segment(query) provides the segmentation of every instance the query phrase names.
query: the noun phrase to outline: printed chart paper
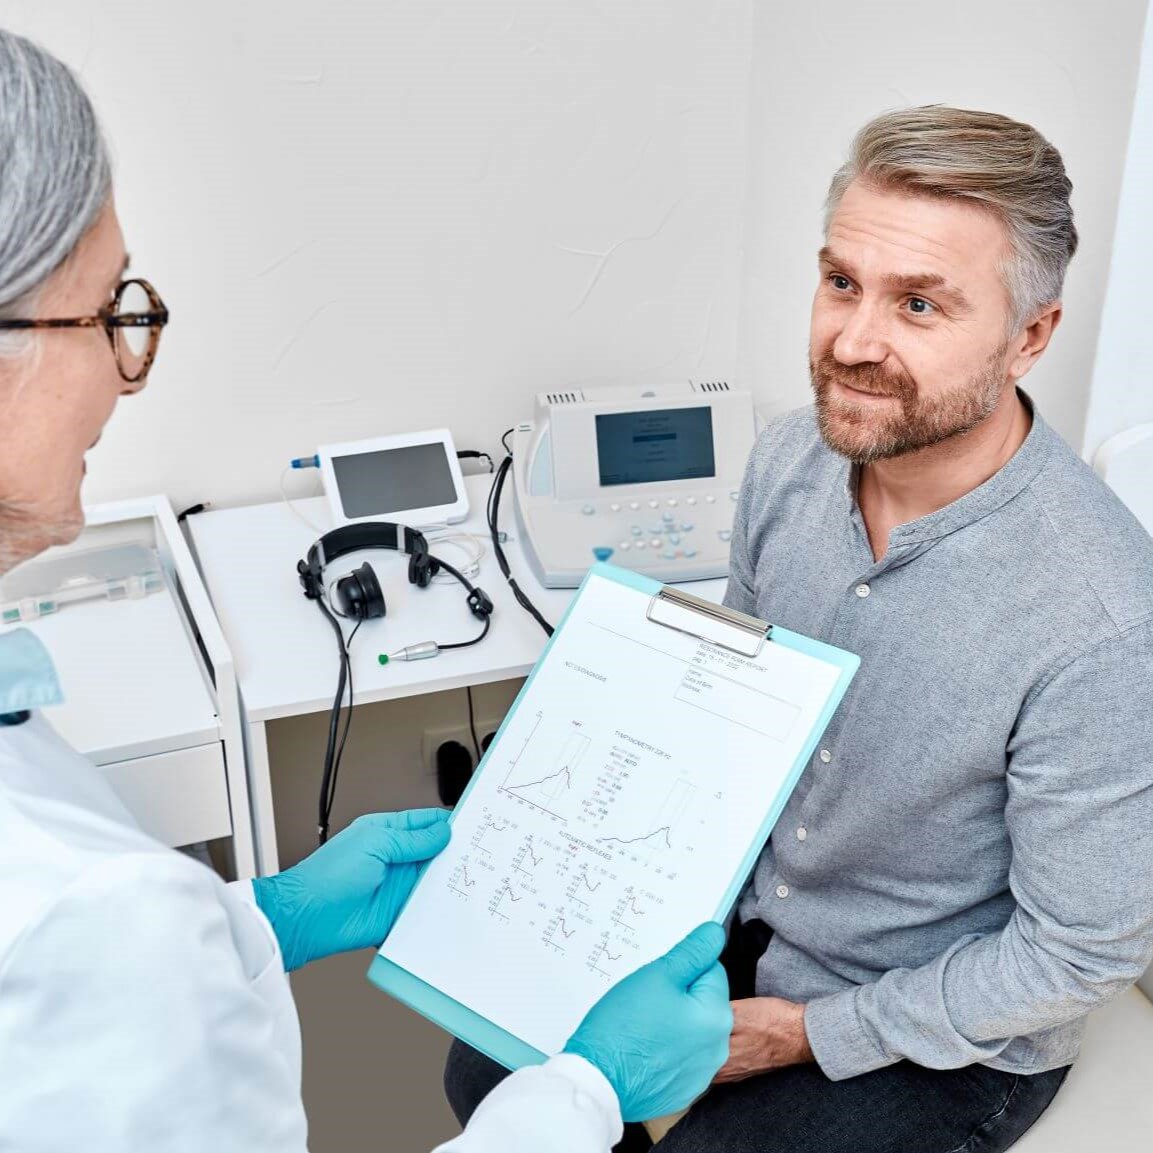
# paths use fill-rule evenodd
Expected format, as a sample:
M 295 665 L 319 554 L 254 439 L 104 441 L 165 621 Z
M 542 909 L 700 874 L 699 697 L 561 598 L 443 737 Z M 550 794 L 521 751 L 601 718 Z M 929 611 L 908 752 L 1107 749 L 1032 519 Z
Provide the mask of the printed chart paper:
M 842 675 L 842 667 L 780 644 L 769 643 L 752 659 L 646 620 L 647 594 L 594 573 L 584 587 L 454 815 L 451 844 L 429 867 L 380 954 L 544 1054 L 559 1052 L 590 1006 L 612 985 L 677 942 L 690 928 L 717 915 L 768 815 L 782 801 L 796 762 L 816 729 Z

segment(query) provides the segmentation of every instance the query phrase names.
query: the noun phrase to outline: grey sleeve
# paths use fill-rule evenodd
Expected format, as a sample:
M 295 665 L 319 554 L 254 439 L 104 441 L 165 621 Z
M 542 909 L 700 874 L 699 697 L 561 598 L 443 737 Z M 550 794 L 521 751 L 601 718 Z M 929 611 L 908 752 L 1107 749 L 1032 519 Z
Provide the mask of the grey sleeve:
M 831 1080 L 848 1078 L 907 1058 L 929 1068 L 954 1068 L 994 1058 L 1012 1039 L 1071 1021 L 1113 998 L 1136 980 L 1153 958 L 1153 669 L 1153 621 L 1146 620 L 1083 653 L 1034 692 L 1023 708 L 1009 743 L 1008 796 L 1005 813 L 1013 851 L 1008 881 L 1018 907 L 1000 933 L 962 939 L 922 968 L 891 970 L 875 982 L 810 1002 L 806 1009 L 805 1026 L 817 1061 Z
M 755 576 L 755 562 L 750 553 L 749 536 L 753 522 L 752 509 L 760 505 L 757 495 L 759 472 L 758 463 L 761 457 L 766 433 L 762 433 L 748 460 L 738 498 L 730 543 L 729 578 L 723 602 L 725 606 L 753 615 L 756 613 Z

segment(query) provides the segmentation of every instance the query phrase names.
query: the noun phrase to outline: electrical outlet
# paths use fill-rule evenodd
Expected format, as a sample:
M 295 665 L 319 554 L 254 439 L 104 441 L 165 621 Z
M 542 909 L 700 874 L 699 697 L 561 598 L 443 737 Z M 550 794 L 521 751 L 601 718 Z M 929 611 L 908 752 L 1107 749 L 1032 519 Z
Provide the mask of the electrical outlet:
M 443 742 L 453 740 L 457 741 L 470 751 L 475 760 L 475 751 L 471 732 L 466 718 L 463 723 L 424 730 L 421 740 L 421 759 L 426 771 L 431 775 L 436 775 L 436 750 Z M 482 740 L 488 733 L 497 731 L 502 719 L 498 717 L 477 716 L 475 724 L 478 739 Z

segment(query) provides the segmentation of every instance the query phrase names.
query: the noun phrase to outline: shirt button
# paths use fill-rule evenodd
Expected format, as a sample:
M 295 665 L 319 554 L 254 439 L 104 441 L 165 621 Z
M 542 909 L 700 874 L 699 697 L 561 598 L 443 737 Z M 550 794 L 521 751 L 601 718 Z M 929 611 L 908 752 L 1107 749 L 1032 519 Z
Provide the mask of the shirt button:
M 782 884 L 777 886 L 775 892 L 777 897 L 781 899 L 787 898 L 789 894 L 789 889 L 787 885 Z
M 826 748 L 822 748 L 819 752 L 819 757 L 822 763 L 827 764 L 831 762 L 832 756 L 830 750 Z
M 807 837 L 807 829 L 803 826 L 796 829 L 796 836 L 799 841 L 805 841 Z
M 858 597 L 863 599 L 869 596 L 871 591 L 870 586 L 866 583 L 862 583 L 855 587 L 855 592 Z

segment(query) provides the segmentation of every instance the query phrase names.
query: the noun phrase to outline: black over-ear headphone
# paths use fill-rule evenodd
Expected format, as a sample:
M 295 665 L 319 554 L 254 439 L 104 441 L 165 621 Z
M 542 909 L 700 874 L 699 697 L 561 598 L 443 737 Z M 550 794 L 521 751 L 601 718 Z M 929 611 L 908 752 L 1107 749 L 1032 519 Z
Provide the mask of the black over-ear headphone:
M 311 546 L 305 559 L 297 563 L 297 573 L 306 598 L 315 602 L 333 628 L 338 641 L 341 662 L 336 696 L 331 716 L 319 805 L 318 831 L 321 844 L 326 840 L 339 765 L 351 718 L 351 667 L 348 650 L 352 637 L 347 641 L 327 602 L 323 569 L 343 555 L 369 548 L 383 548 L 408 554 L 408 581 L 425 589 L 441 569 L 452 576 L 465 588 L 471 614 L 484 623 L 480 634 L 467 641 L 421 645 L 425 655 L 476 645 L 488 634 L 493 607 L 489 596 L 449 563 L 431 554 L 425 535 L 404 525 L 382 521 L 347 525 L 325 534 Z M 365 563 L 336 581 L 333 594 L 337 613 L 356 622 L 352 636 L 364 620 L 385 617 L 387 604 L 372 565 Z M 349 715 L 338 743 L 339 714 L 344 698 L 346 682 L 349 687 Z
M 311 546 L 306 559 L 298 562 L 297 569 L 306 598 L 319 601 L 324 599 L 323 571 L 326 565 L 344 555 L 367 548 L 385 548 L 409 554 L 408 580 L 419 587 L 427 587 L 436 571 L 423 534 L 404 526 L 389 522 L 375 522 L 345 526 L 324 535 Z M 336 582 L 335 595 L 339 610 L 343 615 L 359 620 L 385 616 L 386 608 L 380 585 L 370 565 L 366 563 Z
M 369 522 L 341 527 L 322 536 L 310 549 L 305 560 L 298 562 L 297 569 L 305 596 L 311 600 L 324 601 L 323 569 L 329 564 L 343 555 L 369 548 L 381 548 L 404 552 L 409 555 L 408 582 L 422 588 L 428 587 L 435 575 L 443 569 L 465 587 L 470 613 L 486 623 L 494 610 L 490 598 L 451 565 L 430 553 L 427 540 L 419 531 L 391 522 Z M 386 605 L 379 582 L 372 567 L 367 562 L 336 582 L 334 595 L 341 614 L 357 621 L 382 617 L 386 614 Z M 442 649 L 462 646 L 440 645 Z

